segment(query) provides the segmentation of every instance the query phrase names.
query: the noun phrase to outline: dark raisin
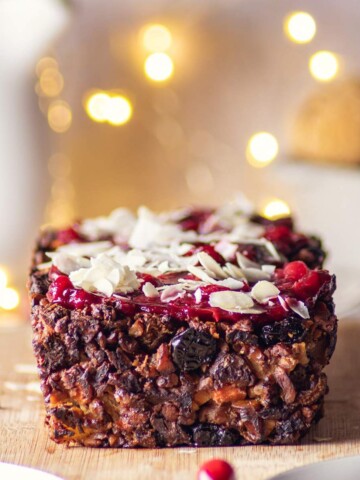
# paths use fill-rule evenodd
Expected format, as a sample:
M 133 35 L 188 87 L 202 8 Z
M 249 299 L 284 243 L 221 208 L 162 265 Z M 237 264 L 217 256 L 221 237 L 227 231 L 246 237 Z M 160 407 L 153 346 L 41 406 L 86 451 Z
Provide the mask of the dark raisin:
M 248 345 L 257 346 L 258 344 L 258 337 L 253 333 L 245 331 L 237 330 L 233 330 L 226 335 L 226 342 L 231 345 L 236 352 L 240 352 L 244 345 L 244 344 Z
M 256 379 L 251 369 L 241 355 L 225 353 L 220 353 L 210 370 L 211 378 L 212 376 L 216 388 L 221 388 L 225 385 L 231 385 L 239 387 L 245 387 L 254 385 Z
M 303 420 L 299 414 L 295 414 L 287 420 L 277 423 L 274 436 L 271 440 L 272 442 L 280 444 L 284 444 L 293 443 L 298 440 L 303 433 L 306 426 Z
M 290 317 L 278 322 L 272 324 L 266 325 L 262 327 L 260 336 L 263 342 L 266 346 L 271 346 L 277 343 L 282 342 L 286 344 L 292 344 L 297 342 L 301 342 L 304 338 L 306 333 L 306 329 L 304 327 L 300 318 Z
M 189 328 L 182 333 L 174 337 L 171 343 L 172 349 L 172 358 L 176 365 L 183 371 L 189 371 L 197 369 L 202 365 L 211 361 L 216 354 L 217 346 L 216 340 L 208 333 L 199 331 L 193 328 Z
M 223 428 L 213 424 L 202 424 L 194 427 L 193 432 L 193 440 L 195 445 L 199 447 L 218 446 L 228 446 L 233 445 L 238 443 L 240 439 L 240 434 L 236 430 Z

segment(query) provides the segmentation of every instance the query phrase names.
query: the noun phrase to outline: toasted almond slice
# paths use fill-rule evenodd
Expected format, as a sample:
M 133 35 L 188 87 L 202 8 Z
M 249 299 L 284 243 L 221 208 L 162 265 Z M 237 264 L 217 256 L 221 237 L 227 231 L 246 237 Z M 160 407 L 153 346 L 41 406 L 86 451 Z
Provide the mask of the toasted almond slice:
M 246 278 L 249 282 L 255 282 L 263 280 L 270 280 L 272 275 L 268 273 L 256 268 L 245 268 L 244 267 L 243 272 Z
M 207 283 L 214 284 L 217 282 L 207 274 L 202 268 L 190 265 L 187 267 L 188 271 L 201 280 Z
M 146 297 L 151 298 L 158 297 L 159 295 L 159 293 L 155 286 L 151 283 L 150 282 L 146 282 L 143 286 L 142 288 L 143 292 Z
M 278 288 L 274 284 L 270 282 L 265 280 L 261 280 L 254 285 L 251 291 L 251 295 L 254 299 L 260 303 L 266 303 L 272 298 L 276 297 L 280 292 Z
M 280 261 L 281 259 L 281 258 L 273 243 L 267 240 L 266 239 L 264 243 L 266 248 L 270 254 L 275 260 Z
M 308 309 L 304 303 L 293 298 L 286 298 L 286 302 L 291 310 L 296 313 L 301 317 L 304 319 L 306 319 L 310 318 L 310 315 Z
M 181 285 L 171 285 L 169 286 L 163 290 L 160 297 L 161 301 L 166 302 L 174 301 L 176 299 L 185 295 L 185 291 L 183 290 Z
M 94 282 L 93 285 L 97 291 L 104 294 L 109 297 L 114 293 L 114 287 L 112 283 L 108 280 L 105 277 Z
M 262 271 L 267 272 L 265 273 L 273 274 L 275 271 L 276 267 L 275 265 L 271 265 L 265 264 L 261 266 Z
M 237 266 L 231 263 L 226 263 L 225 267 L 223 269 L 224 272 L 230 277 L 237 279 L 242 279 L 244 278 L 244 274 L 242 270 Z
M 250 260 L 239 252 L 236 253 L 236 258 L 239 265 L 241 269 L 248 268 L 255 268 L 259 269 L 260 267 L 261 266 L 257 263 Z
M 216 261 L 209 255 L 205 252 L 198 252 L 197 257 L 202 266 L 211 274 L 216 278 L 221 278 L 225 279 L 227 276 L 218 262 Z
M 218 307 L 224 310 L 241 313 L 242 310 L 250 309 L 254 304 L 252 298 L 247 294 L 242 292 L 226 291 L 221 291 L 217 292 L 213 292 L 210 296 L 209 299 L 210 306 L 214 307 Z
M 223 280 L 217 281 L 217 285 L 223 286 L 231 289 L 232 290 L 239 290 L 244 286 L 244 282 L 241 281 L 233 278 L 228 278 Z

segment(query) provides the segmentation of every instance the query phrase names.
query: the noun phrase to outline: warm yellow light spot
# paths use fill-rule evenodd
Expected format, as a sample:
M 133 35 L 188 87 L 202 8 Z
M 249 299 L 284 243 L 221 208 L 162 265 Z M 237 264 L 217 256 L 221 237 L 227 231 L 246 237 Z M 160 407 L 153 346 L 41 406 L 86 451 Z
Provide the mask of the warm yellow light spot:
M 0 290 L 4 289 L 6 287 L 8 280 L 7 272 L 6 272 L 4 268 L 0 267 Z
M 110 99 L 109 95 L 104 92 L 96 92 L 89 96 L 86 102 L 85 108 L 88 115 L 91 119 L 97 122 L 106 122 L 109 108 Z
M 37 75 L 39 78 L 41 74 L 46 68 L 58 69 L 58 64 L 56 60 L 52 57 L 42 57 L 37 63 L 35 69 Z
M 293 12 L 285 18 L 284 24 L 284 28 L 285 32 L 289 39 L 296 43 L 302 44 L 310 42 L 314 37 L 316 33 L 316 23 L 313 17 L 309 13 L 303 12 Z
M 16 308 L 19 304 L 20 299 L 18 294 L 16 290 L 12 288 L 6 288 L 0 291 L 0 308 L 7 310 L 12 310 Z
M 110 97 L 110 101 L 108 110 L 107 115 L 107 121 L 111 124 L 117 126 L 122 125 L 128 122 L 132 116 L 133 109 L 131 104 L 129 100 L 123 96 L 118 95 L 111 98 Z
M 273 220 L 283 217 L 289 216 L 291 212 L 289 205 L 284 201 L 279 199 L 274 199 L 270 201 L 263 207 L 262 214 L 267 218 Z
M 165 53 L 153 53 L 147 57 L 144 67 L 147 77 L 152 80 L 158 82 L 162 82 L 168 79 L 172 76 L 174 69 L 173 61 L 169 55 Z
M 70 106 L 64 101 L 55 101 L 50 104 L 48 111 L 48 122 L 51 129 L 58 133 L 62 133 L 66 132 L 69 128 L 71 124 L 72 120 L 72 114 Z
M 57 69 L 53 68 L 45 68 L 41 73 L 39 81 L 39 88 L 40 92 L 39 93 L 45 96 L 52 97 L 56 96 L 60 94 L 63 88 L 64 84 L 63 76 L 61 74 Z
M 275 137 L 271 134 L 267 132 L 260 132 L 253 135 L 250 139 L 248 143 L 246 152 L 248 161 L 252 166 L 259 167 L 264 167 L 273 161 L 277 155 L 279 150 L 278 143 Z
M 329 81 L 333 79 L 337 74 L 339 69 L 339 61 L 337 55 L 329 51 L 319 51 L 311 56 L 309 63 L 309 68 L 311 73 L 314 78 L 320 81 Z
M 143 35 L 143 44 L 145 49 L 150 52 L 161 52 L 165 51 L 169 49 L 172 43 L 172 37 L 171 33 L 169 29 L 163 25 L 159 24 L 155 24 L 149 26 L 145 28 Z
M 89 96 L 85 103 L 85 109 L 89 117 L 96 122 L 107 122 L 112 125 L 117 126 L 125 124 L 131 119 L 133 112 L 133 108 L 129 99 L 122 95 L 116 94 L 109 94 L 105 92 L 95 92 Z

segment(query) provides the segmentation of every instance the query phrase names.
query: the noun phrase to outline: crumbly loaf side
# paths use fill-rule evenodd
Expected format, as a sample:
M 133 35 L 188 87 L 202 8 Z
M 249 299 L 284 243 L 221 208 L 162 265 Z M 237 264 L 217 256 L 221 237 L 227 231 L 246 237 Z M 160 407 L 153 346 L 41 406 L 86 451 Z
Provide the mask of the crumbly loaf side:
M 102 447 L 157 447 L 187 445 L 200 446 L 254 444 L 266 442 L 280 444 L 294 443 L 321 417 L 324 397 L 327 391 L 327 378 L 322 371 L 332 355 L 336 341 L 337 322 L 332 301 L 333 287 L 319 297 L 310 314 L 310 319 L 301 321 L 296 316 L 262 327 L 246 319 L 235 322 L 200 322 L 195 318 L 184 323 L 168 316 L 139 313 L 132 318 L 124 315 L 116 304 L 93 305 L 89 314 L 50 303 L 46 297 L 48 277 L 40 272 L 33 272 L 29 283 L 32 306 L 33 346 L 37 361 L 46 407 L 46 419 L 52 439 L 60 443 Z

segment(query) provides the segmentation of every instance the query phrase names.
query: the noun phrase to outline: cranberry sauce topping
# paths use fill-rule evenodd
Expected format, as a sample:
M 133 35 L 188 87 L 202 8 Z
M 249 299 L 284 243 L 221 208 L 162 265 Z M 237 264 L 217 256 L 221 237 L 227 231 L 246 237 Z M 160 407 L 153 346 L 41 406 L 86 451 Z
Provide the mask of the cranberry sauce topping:
M 74 287 L 67 276 L 53 272 L 52 276 L 53 280 L 49 288 L 48 296 L 50 301 L 71 309 L 82 308 L 105 301 L 116 302 L 118 308 L 127 314 L 133 314 L 137 312 L 144 312 L 162 315 L 166 314 L 182 320 L 192 317 L 198 317 L 203 320 L 222 321 L 237 321 L 245 315 L 235 312 L 230 312 L 217 307 L 210 307 L 209 298 L 212 292 L 230 290 L 225 287 L 217 285 L 207 285 L 199 287 L 195 298 L 194 292 L 187 292 L 182 296 L 168 302 L 162 301 L 160 296 L 150 298 L 145 296 L 141 289 L 126 296 L 114 294 L 110 299 Z M 283 269 L 277 269 L 274 278 L 274 283 L 280 291 L 280 295 L 303 301 L 311 307 L 319 292 L 327 286 L 329 292 L 332 288 L 332 277 L 328 272 L 321 270 L 310 270 L 301 260 L 287 264 Z M 278 298 L 274 298 L 264 306 L 264 313 L 256 314 L 245 314 L 254 322 L 263 323 L 282 320 L 288 315 L 288 310 Z M 147 274 L 143 274 L 138 276 L 143 285 L 147 281 L 157 287 L 167 285 L 176 284 L 180 277 L 184 278 L 184 274 L 170 274 L 155 278 Z M 245 282 L 242 292 L 248 292 L 251 287 Z
M 69 278 L 64 275 L 59 275 L 51 284 L 49 288 L 48 295 L 50 301 L 60 304 L 66 308 L 75 309 L 82 309 L 93 304 L 101 303 L 103 299 L 101 296 L 89 293 L 82 289 L 75 289 Z
M 76 226 L 65 229 L 59 230 L 57 233 L 56 240 L 61 244 L 67 244 L 75 242 L 80 242 L 84 240 L 74 227 Z
M 206 222 L 213 213 L 215 211 L 212 209 L 208 209 L 204 208 L 202 209 L 194 209 L 190 211 L 188 215 L 187 215 L 181 220 L 180 220 L 179 224 L 183 231 L 188 231 L 193 230 L 199 233 L 204 233 L 203 230 Z

